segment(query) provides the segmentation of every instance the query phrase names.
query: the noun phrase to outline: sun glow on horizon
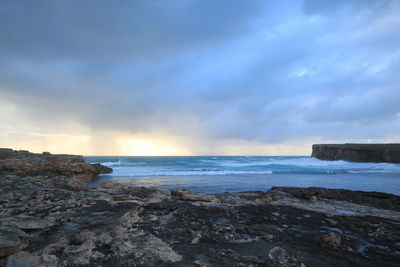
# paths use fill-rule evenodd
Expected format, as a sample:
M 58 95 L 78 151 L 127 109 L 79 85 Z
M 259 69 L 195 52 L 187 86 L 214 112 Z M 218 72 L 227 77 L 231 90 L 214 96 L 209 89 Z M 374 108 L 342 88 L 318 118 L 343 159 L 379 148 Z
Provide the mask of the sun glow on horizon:
M 187 155 L 191 155 L 190 152 L 175 145 L 169 142 L 165 142 L 161 140 L 151 140 L 136 138 L 122 138 L 118 140 L 118 145 L 120 149 L 120 154 L 124 155 L 133 156 L 174 156 Z

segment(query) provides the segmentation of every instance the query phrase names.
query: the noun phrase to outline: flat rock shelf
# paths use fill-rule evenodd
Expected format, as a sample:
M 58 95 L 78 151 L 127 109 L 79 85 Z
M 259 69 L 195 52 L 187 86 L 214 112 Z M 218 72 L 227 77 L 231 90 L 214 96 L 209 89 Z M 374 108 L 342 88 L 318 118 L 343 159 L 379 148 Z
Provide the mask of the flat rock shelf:
M 180 189 L 169 191 L 129 186 L 108 182 L 95 189 L 84 186 L 91 180 L 83 174 L 92 177 L 96 174 L 111 171 L 100 166 L 91 166 L 74 157 L 64 155 L 34 154 L 26 152 L 8 151 L 8 156 L 0 157 L 0 266 L 315 266 L 397 266 L 400 261 L 400 196 L 382 193 L 318 188 L 275 187 L 268 191 L 210 194 L 202 194 Z M 11 160 L 16 160 L 21 167 L 29 164 L 34 167 L 15 168 Z M 58 162 L 52 166 L 51 161 Z

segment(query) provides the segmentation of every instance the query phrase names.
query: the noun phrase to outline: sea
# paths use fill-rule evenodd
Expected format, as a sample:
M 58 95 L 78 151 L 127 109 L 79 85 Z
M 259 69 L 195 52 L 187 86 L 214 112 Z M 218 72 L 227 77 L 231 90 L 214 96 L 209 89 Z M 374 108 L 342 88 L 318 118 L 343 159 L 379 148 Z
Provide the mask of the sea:
M 183 188 L 193 191 L 203 193 L 239 192 L 241 191 L 267 190 L 274 186 L 287 187 L 319 187 L 383 192 L 400 195 L 400 164 L 380 163 L 359 163 L 340 161 L 325 161 L 305 156 L 217 156 L 131 157 L 116 157 L 90 156 L 85 158 L 88 163 L 100 163 L 113 169 L 113 173 L 100 176 L 89 185 L 95 187 L 106 181 L 111 181 L 130 185 L 171 190 L 177 188 Z

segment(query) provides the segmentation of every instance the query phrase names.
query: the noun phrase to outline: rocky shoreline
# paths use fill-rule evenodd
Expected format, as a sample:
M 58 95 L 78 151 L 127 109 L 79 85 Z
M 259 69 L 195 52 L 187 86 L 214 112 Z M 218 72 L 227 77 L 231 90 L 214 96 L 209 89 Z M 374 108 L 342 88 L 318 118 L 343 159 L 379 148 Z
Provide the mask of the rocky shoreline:
M 170 191 L 105 183 L 98 188 L 87 188 L 87 184 L 99 174 L 112 171 L 105 166 L 86 164 L 81 156 L 42 154 L 0 149 L 0 266 L 227 266 L 397 266 L 400 261 L 400 196 L 383 193 L 315 188 L 299 188 L 275 187 L 266 192 L 258 191 L 236 193 L 200 194 L 181 189 Z

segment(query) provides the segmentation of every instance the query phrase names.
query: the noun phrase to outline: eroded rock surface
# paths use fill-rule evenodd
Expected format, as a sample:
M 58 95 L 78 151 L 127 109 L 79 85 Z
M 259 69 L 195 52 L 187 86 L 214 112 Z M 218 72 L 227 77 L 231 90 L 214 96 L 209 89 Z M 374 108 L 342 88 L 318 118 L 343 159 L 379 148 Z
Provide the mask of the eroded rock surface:
M 276 187 L 266 192 L 260 191 L 214 194 L 200 194 L 182 189 L 170 191 L 106 183 L 98 188 L 73 187 L 69 183 L 76 173 L 40 171 L 13 172 L 8 169 L 0 173 L 0 266 L 397 266 L 400 261 L 400 196 L 378 193 L 317 188 L 294 188 Z M 80 183 L 88 183 L 84 178 Z
M 93 178 L 100 174 L 107 173 L 111 173 L 113 170 L 100 164 L 86 164 L 82 156 L 68 155 L 54 155 L 44 151 L 42 154 L 31 153 L 27 151 L 17 151 L 10 149 L 0 148 L 0 172 L 10 172 L 16 174 L 37 174 L 52 173 L 54 179 L 60 179 L 68 184 L 72 186 L 79 186 L 79 187 L 87 185 Z M 55 176 L 54 174 L 65 175 L 63 176 Z M 68 181 L 65 180 L 66 177 Z

